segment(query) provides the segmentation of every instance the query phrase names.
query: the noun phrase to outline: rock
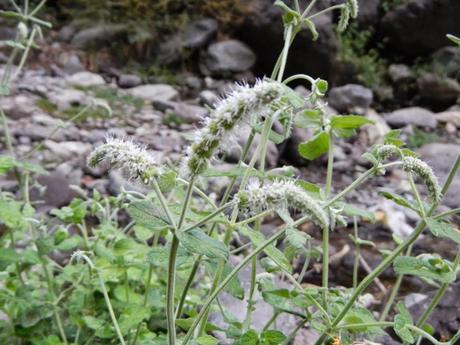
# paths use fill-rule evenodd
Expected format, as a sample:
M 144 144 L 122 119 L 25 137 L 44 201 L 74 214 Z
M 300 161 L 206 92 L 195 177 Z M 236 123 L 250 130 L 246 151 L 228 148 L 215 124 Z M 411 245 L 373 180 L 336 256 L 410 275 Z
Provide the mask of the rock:
M 395 53 L 414 58 L 420 56 L 427 55 L 448 44 L 445 38 L 446 33 L 450 33 L 460 35 L 460 28 L 458 24 L 458 19 L 460 16 L 460 2 L 457 0 L 411 0 L 385 14 L 381 23 L 381 33 L 382 37 L 388 37 L 389 49 L 392 49 Z
M 186 48 L 194 49 L 201 48 L 205 46 L 212 40 L 216 37 L 218 28 L 218 22 L 214 19 L 201 19 L 203 20 L 194 21 L 189 24 L 184 31 L 183 44 Z
M 217 76 L 224 75 L 229 75 L 236 72 L 242 72 L 251 69 L 254 65 L 256 61 L 256 56 L 252 50 L 245 44 L 237 40 L 229 40 L 226 41 L 215 43 L 209 46 L 207 50 L 200 56 L 200 69 L 203 74 Z
M 433 68 L 436 73 L 441 75 L 445 75 L 451 78 L 456 79 L 460 82 L 460 47 L 447 46 L 449 47 L 444 47 L 435 52 L 432 56 L 432 60 Z
M 456 159 L 460 153 L 460 145 L 452 144 L 433 143 L 422 146 L 418 151 L 421 155 L 421 158 L 431 166 L 441 182 L 444 181 Z M 443 204 L 453 208 L 460 207 L 460 175 L 457 174 L 448 193 L 443 200 Z
M 71 41 L 75 34 L 77 29 L 76 28 L 74 25 L 70 24 L 71 25 L 66 25 L 61 28 L 58 33 L 57 37 L 59 41 L 65 42 L 69 42 Z
M 425 128 L 436 128 L 437 124 L 436 118 L 432 112 L 426 109 L 418 107 L 410 107 L 397 110 L 383 117 L 391 127 L 403 127 L 407 125 L 412 125 Z
M 157 101 L 172 101 L 178 99 L 179 95 L 178 91 L 171 86 L 166 84 L 146 84 L 148 85 L 143 85 L 132 88 L 126 91 L 133 96 L 150 102 Z
M 60 158 L 65 160 L 69 160 L 77 157 L 81 157 L 86 155 L 92 149 L 91 145 L 85 143 L 73 141 L 61 142 L 58 143 L 54 141 L 50 140 L 44 140 L 44 146 L 48 149 L 55 155 Z
M 80 60 L 79 56 L 76 54 L 65 52 L 60 54 L 59 59 L 59 65 L 62 66 L 64 72 L 67 74 L 71 75 L 85 70 L 83 65 Z
M 255 305 L 253 310 L 251 327 L 257 331 L 260 332 L 273 315 L 273 307 L 263 300 L 260 292 L 256 289 L 254 296 Z M 222 305 L 225 311 L 232 315 L 238 320 L 243 322 L 246 315 L 247 304 L 247 300 L 241 300 L 234 297 L 226 292 L 222 292 L 219 297 L 219 301 Z M 296 317 L 283 312 L 277 319 L 278 329 L 285 334 L 289 334 L 296 326 Z M 249 295 L 249 284 L 251 272 L 251 268 L 247 266 L 239 272 L 238 276 L 242 284 L 245 291 L 245 296 Z M 216 324 L 222 328 L 226 328 L 226 322 L 224 321 L 221 313 L 215 312 L 210 315 L 210 322 Z M 289 289 L 290 287 L 286 282 L 282 281 L 278 278 L 274 278 L 274 283 L 277 289 Z M 240 257 L 231 256 L 228 261 L 232 267 L 242 261 Z M 220 344 L 227 344 L 228 342 L 221 338 Z M 257 273 L 262 273 L 262 269 L 258 266 Z M 219 334 L 220 338 L 225 335 Z
M 257 56 L 256 72 L 260 75 L 270 75 L 283 46 L 284 27 L 282 21 L 282 11 L 274 5 L 272 0 L 250 0 L 248 4 L 243 23 L 237 33 L 238 37 L 252 48 Z M 336 54 L 338 50 L 338 44 L 331 15 L 324 15 L 314 19 L 319 35 L 318 40 L 313 42 L 311 35 L 307 30 L 302 30 L 297 36 L 291 48 L 286 71 L 286 75 L 291 75 L 299 73 L 305 73 L 314 77 L 320 77 L 329 81 L 336 58 Z
M 434 74 L 430 73 L 426 73 L 417 80 L 417 84 L 419 89 L 419 94 L 421 101 L 429 105 L 442 106 L 450 105 L 455 103 L 457 99 L 460 95 L 460 84 L 456 80 L 449 78 L 442 78 Z
M 158 44 L 155 50 L 155 62 L 159 65 L 171 65 L 177 63 L 181 60 L 182 54 L 181 52 L 182 48 L 182 43 L 179 36 L 175 36 L 169 37 L 164 41 Z
M 73 106 L 79 106 L 88 104 L 89 100 L 85 93 L 79 90 L 71 89 L 56 89 L 56 90 L 47 94 L 48 100 L 55 105 L 59 110 L 63 110 L 68 109 Z
M 200 92 L 199 96 L 200 102 L 204 105 L 211 107 L 215 107 L 213 106 L 218 102 L 219 98 L 213 91 L 208 90 L 204 90 Z
M 373 110 L 370 108 L 366 114 L 366 117 L 374 122 L 374 124 L 365 125 L 360 129 L 359 135 L 363 143 L 365 143 L 370 146 L 379 143 L 383 143 L 384 136 L 391 130 L 384 118 L 379 115 Z
M 170 114 L 178 117 L 186 123 L 197 123 L 203 120 L 204 117 L 208 115 L 208 109 L 198 106 L 185 103 L 184 102 L 154 101 L 153 104 L 155 108 L 161 111 L 166 112 L 166 115 Z
M 422 303 L 428 299 L 428 296 L 424 294 L 418 293 L 410 293 L 404 297 L 404 303 L 406 307 L 410 309 L 411 308 L 416 305 L 418 305 Z
M 33 97 L 22 95 L 18 95 L 0 99 L 0 106 L 9 118 L 15 120 L 29 117 L 41 110 L 35 105 L 35 101 Z
M 43 196 L 37 188 L 32 188 L 30 194 L 32 201 L 38 201 L 44 202 L 44 207 L 42 206 L 40 207 L 46 209 L 57 208 L 65 206 L 69 204 L 79 194 L 70 188 L 70 183 L 62 173 L 56 171 L 44 176 L 40 176 L 36 179 L 40 185 L 44 187 L 44 192 Z
M 142 84 L 142 79 L 138 76 L 134 74 L 121 74 L 118 79 L 117 82 L 118 82 L 118 86 L 122 88 L 132 88 L 138 86 Z
M 409 66 L 402 64 L 393 64 L 389 66 L 388 72 L 391 79 L 394 83 L 404 83 L 410 81 L 414 78 L 414 76 Z
M 390 229 L 392 233 L 403 239 L 407 238 L 413 231 L 413 227 L 408 224 L 408 220 L 406 216 L 405 211 L 402 207 L 386 199 L 382 199 L 378 204 L 376 208 L 384 213 L 384 224 Z
M 373 94 L 372 90 L 360 85 L 354 84 L 349 84 L 340 87 L 336 87 L 331 89 L 328 96 L 329 105 L 340 112 L 346 112 L 358 107 L 365 110 L 370 106 L 373 100 Z
M 435 114 L 436 119 L 439 121 L 444 123 L 453 124 L 455 127 L 460 128 L 460 111 L 456 111 L 452 110 L 453 111 L 448 111 L 442 112 Z
M 358 22 L 365 24 L 372 25 L 379 21 L 379 12 L 382 1 L 383 0 L 367 0 L 359 3 L 359 12 L 358 19 L 357 17 Z
M 72 41 L 72 45 L 80 49 L 84 49 L 99 48 L 102 46 L 111 44 L 113 40 L 118 39 L 126 33 L 127 26 L 123 24 L 101 24 L 91 28 L 85 29 L 79 32 L 73 37 Z
M 99 75 L 91 72 L 86 71 L 82 71 L 74 74 L 67 78 L 67 81 L 72 85 L 85 87 L 98 86 L 105 85 L 106 83 L 104 79 Z

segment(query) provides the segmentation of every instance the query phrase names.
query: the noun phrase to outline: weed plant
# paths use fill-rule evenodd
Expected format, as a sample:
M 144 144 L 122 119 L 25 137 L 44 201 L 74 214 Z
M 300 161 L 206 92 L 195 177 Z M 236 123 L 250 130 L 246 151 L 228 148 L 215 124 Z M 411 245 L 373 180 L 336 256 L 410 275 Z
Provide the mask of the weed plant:
M 115 197 L 104 197 L 95 191 L 91 193 L 75 188 L 82 194 L 65 207 L 52 210 L 49 216 L 37 213 L 37 203 L 30 200 L 29 189 L 37 174 L 47 174 L 40 166 L 29 163 L 31 153 L 21 156 L 16 155 L 5 114 L 1 111 L 5 145 L 10 154 L 0 156 L 0 172 L 16 178 L 20 187 L 19 195 L 0 192 L 1 247 L 0 254 L 1 275 L 0 308 L 4 314 L 0 323 L 0 343 L 5 344 L 59 345 L 64 344 L 190 344 L 211 345 L 223 342 L 214 336 L 220 331 L 232 344 L 288 344 L 302 327 L 310 327 L 318 333 L 316 344 L 351 344 L 357 340 L 370 339 L 392 329 L 404 344 L 415 344 L 424 338 L 436 345 L 453 344 L 460 338 L 460 331 L 445 343 L 437 340 L 426 322 L 458 275 L 460 251 L 451 262 L 435 252 L 412 256 L 412 247 L 424 231 L 460 244 L 460 232 L 448 221 L 459 209 L 440 212 L 439 207 L 460 166 L 460 158 L 453 162 L 450 174 L 441 186 L 430 167 L 404 146 L 396 130 L 387 134 L 383 144 L 376 145 L 363 155 L 371 167 L 341 191 L 334 188 L 334 146 L 337 141 L 352 136 L 363 125 L 372 122 L 361 116 L 328 114 L 324 99 L 328 82 L 302 74 L 285 77 L 284 72 L 289 59 L 289 49 L 299 31 L 306 29 L 317 35 L 313 19 L 329 11 L 340 11 L 339 29 L 345 30 L 349 20 L 359 14 L 356 0 L 348 0 L 319 12 L 313 11 L 316 0 L 311 0 L 303 11 L 297 0 L 291 8 L 280 1 L 275 2 L 284 12 L 285 44 L 271 75 L 252 85 L 241 84 L 219 102 L 196 135 L 181 164 L 164 166 L 143 147 L 127 139 L 110 137 L 87 158 L 90 166 L 106 165 L 123 171 L 127 177 L 152 191 L 146 194 L 124 191 Z M 389 191 L 383 195 L 420 216 L 418 224 L 407 238 L 395 238 L 394 248 L 383 255 L 379 264 L 362 280 L 358 280 L 359 248 L 370 243 L 359 239 L 357 218 L 366 214 L 343 201 L 348 194 L 373 177 L 398 168 L 406 174 L 413 194 L 412 201 Z M 290 136 L 292 127 L 312 128 L 315 136 L 298 146 L 300 154 L 310 161 L 326 154 L 328 163 L 324 184 L 316 185 L 295 177 L 290 167 L 267 170 L 265 162 L 268 142 L 282 143 Z M 50 25 L 36 17 L 44 1 L 32 9 L 26 0 L 21 8 L 15 3 L 16 12 L 1 11 L 1 15 L 18 20 L 18 38 L 8 43 L 13 49 L 0 86 L 2 97 L 7 96 L 41 30 Z M 329 280 L 329 235 L 350 216 L 355 219 L 354 240 L 356 251 L 353 286 L 346 288 L 331 286 Z M 404 275 L 414 276 L 437 287 L 437 292 L 420 318 L 415 320 L 403 303 L 395 303 Z M 399 276 L 380 314 L 373 313 L 363 306 L 360 298 L 377 278 L 391 266 Z M 211 168 L 220 148 L 233 139 L 243 125 L 252 128 L 236 167 L 225 172 Z M 273 309 L 273 315 L 261 332 L 254 329 L 253 316 L 257 289 Z M 222 307 L 218 296 L 224 291 L 248 304 L 242 319 Z M 224 194 L 216 202 L 202 188 L 211 177 L 228 180 Z M 322 269 L 322 286 L 304 285 L 304 275 L 313 260 L 318 260 Z M 277 327 L 276 318 L 285 313 L 295 316 L 299 324 L 290 334 L 283 334 Z M 284 223 L 268 238 L 260 230 L 262 222 L 274 214 Z M 310 237 L 299 228 L 309 222 L 322 231 L 321 248 L 315 248 Z M 303 99 L 288 87 L 292 81 L 304 81 L 312 92 Z M 248 265 L 251 273 L 247 292 L 237 274 Z M 222 314 L 226 325 L 220 328 L 209 321 L 210 312 Z M 292 262 L 298 257 L 306 258 L 300 274 L 293 272 Z M 274 282 L 275 276 L 286 280 L 290 287 L 281 289 Z M 249 238 L 248 245 L 238 246 L 240 235 Z M 131 217 L 127 224 L 120 221 L 126 213 Z M 413 179 L 419 179 L 423 188 L 419 191 Z M 283 130 L 274 131 L 274 123 L 282 124 Z M 247 153 L 253 144 L 257 147 L 252 156 Z M 11 68 L 18 61 L 18 69 Z

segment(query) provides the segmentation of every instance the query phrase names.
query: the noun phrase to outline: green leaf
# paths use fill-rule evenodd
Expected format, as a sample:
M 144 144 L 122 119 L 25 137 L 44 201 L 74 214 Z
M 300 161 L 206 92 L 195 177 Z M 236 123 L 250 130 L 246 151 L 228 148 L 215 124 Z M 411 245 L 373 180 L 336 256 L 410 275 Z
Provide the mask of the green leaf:
M 284 86 L 284 96 L 289 104 L 293 107 L 296 108 L 300 108 L 304 106 L 305 102 L 305 101 L 299 94 L 289 87 L 285 85 Z
M 426 221 L 428 227 L 433 235 L 437 237 L 442 237 L 450 239 L 458 244 L 460 244 L 460 231 L 459 231 L 450 224 L 445 222 L 436 220 L 431 218 L 427 218 Z
M 181 328 L 186 331 L 189 330 L 192 325 L 194 321 L 194 318 L 188 318 L 186 319 L 176 319 L 176 324 Z M 221 328 L 211 323 L 207 323 L 205 329 L 206 332 L 223 331 Z
M 371 222 L 375 222 L 375 217 L 373 213 L 359 207 L 346 203 L 342 205 L 343 209 L 343 212 L 348 216 L 354 217 L 354 216 L 363 218 Z
M 401 130 L 399 129 L 394 129 L 396 130 L 392 130 L 385 135 L 384 138 L 384 144 L 388 144 L 397 146 L 398 147 L 404 146 L 405 145 L 404 141 L 403 141 L 399 138 L 401 134 Z
M 450 283 L 456 280 L 456 274 L 452 269 L 451 265 L 445 260 L 437 256 L 426 254 L 416 257 L 401 256 L 397 258 L 394 263 L 395 270 L 398 274 L 413 275 L 418 277 L 431 279 L 439 281 L 443 283 Z
M 343 322 L 348 325 L 362 324 L 365 323 L 375 323 L 376 321 L 370 311 L 364 308 L 355 308 L 350 310 L 344 318 Z M 354 328 L 352 333 L 368 333 L 376 335 L 381 332 L 380 328 L 376 327 L 364 327 L 360 328 Z
M 244 297 L 244 290 L 238 277 L 236 274 L 225 287 L 225 291 L 232 295 L 234 297 L 243 301 Z M 217 271 L 217 262 L 206 262 L 206 266 L 213 277 Z M 222 279 L 224 279 L 232 272 L 233 268 L 227 261 L 224 267 Z
M 259 336 L 257 332 L 254 330 L 249 330 L 249 331 L 242 335 L 241 338 L 234 344 L 243 345 L 258 345 L 259 340 Z
M 329 135 L 325 132 L 320 132 L 307 142 L 299 144 L 298 149 L 300 155 L 304 158 L 309 160 L 313 160 L 319 157 L 328 151 L 329 147 Z
M 204 335 L 202 336 L 201 336 L 196 339 L 196 343 L 200 345 L 215 345 L 219 344 L 219 340 L 210 335 Z
M 302 232 L 297 229 L 293 227 L 288 227 L 286 230 L 286 238 L 289 243 L 295 248 L 298 250 L 302 250 L 305 249 L 306 244 L 309 239 L 309 237 L 306 233 Z
M 282 332 L 275 330 L 267 330 L 261 334 L 261 340 L 260 344 L 263 345 L 278 345 L 283 343 L 286 338 L 286 337 Z
M 363 116 L 353 115 L 347 115 L 343 116 L 335 115 L 331 117 L 331 124 L 332 128 L 337 129 L 357 129 L 366 124 L 373 124 L 374 122 L 370 120 Z
M 403 303 L 400 302 L 396 305 L 399 312 L 394 319 L 394 329 L 396 334 L 405 342 L 412 344 L 415 340 L 413 335 L 411 331 L 407 326 L 409 325 L 413 325 L 413 320 L 409 312 Z
M 0 156 L 0 174 L 3 174 L 7 172 L 15 166 L 13 157 L 4 155 Z
M 14 200 L 8 199 L 0 199 L 0 224 L 4 224 L 8 228 L 12 230 L 23 229 L 25 228 L 26 224 L 23 213 L 21 207 L 21 203 Z
M 5 264 L 9 264 L 13 263 L 18 262 L 21 260 L 21 255 L 20 255 L 12 248 L 0 248 L 0 263 Z
M 278 265 L 284 270 L 288 272 L 292 272 L 292 268 L 289 262 L 283 253 L 274 246 L 269 244 L 264 250 L 267 256 L 268 256 Z M 243 226 L 239 228 L 241 234 L 248 237 L 255 246 L 259 246 L 266 240 L 263 234 L 259 232 L 250 229 L 247 227 Z
M 408 208 L 417 212 L 419 211 L 417 207 L 411 203 L 411 202 L 395 193 L 387 191 L 382 191 L 378 193 L 378 194 L 389 200 L 390 200 L 403 207 Z
M 449 34 L 445 35 L 447 36 L 447 38 L 456 44 L 460 46 L 460 38 L 457 37 L 453 35 Z
M 322 110 L 316 109 L 307 109 L 297 113 L 295 119 L 295 127 L 302 128 L 317 128 L 315 129 L 321 128 L 322 122 L 323 113 Z
M 228 249 L 222 242 L 212 238 L 207 235 L 199 230 L 195 229 L 185 232 L 181 232 L 177 233 L 178 238 L 181 245 L 185 248 L 191 253 L 203 255 L 211 259 L 222 259 L 226 260 L 229 255 Z
M 151 230 L 160 230 L 167 226 L 169 223 L 166 216 L 154 203 L 148 200 L 143 200 L 139 201 L 135 201 L 130 203 L 127 209 L 128 213 L 131 217 L 137 224 Z
M 160 176 L 158 180 L 159 185 L 162 192 L 166 192 L 172 190 L 176 185 L 176 183 L 177 173 L 173 171 L 168 171 Z
M 98 329 L 103 327 L 104 325 L 104 320 L 102 320 L 93 316 L 87 315 L 82 318 L 85 324 L 89 329 L 94 330 L 98 330 Z

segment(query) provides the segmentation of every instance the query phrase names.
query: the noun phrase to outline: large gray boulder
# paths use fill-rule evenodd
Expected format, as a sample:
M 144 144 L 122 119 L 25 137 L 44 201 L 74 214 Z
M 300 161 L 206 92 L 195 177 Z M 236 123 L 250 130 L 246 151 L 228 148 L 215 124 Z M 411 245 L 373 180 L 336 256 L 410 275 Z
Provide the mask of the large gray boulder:
M 183 43 L 184 47 L 191 49 L 201 48 L 207 45 L 213 39 L 217 36 L 218 26 L 218 22 L 214 19 L 201 19 L 203 20 L 192 21 L 185 29 L 183 35 Z
M 250 46 L 255 52 L 258 57 L 256 71 L 265 74 L 270 74 L 283 47 L 283 40 L 284 30 L 282 20 L 282 14 L 280 8 L 273 6 L 273 0 L 251 0 L 248 5 L 247 14 L 237 34 L 239 38 Z M 287 67 L 286 74 L 306 73 L 319 78 L 329 79 L 331 70 L 334 64 L 338 45 L 332 22 L 332 17 L 328 14 L 319 17 L 314 20 L 320 35 L 318 40 L 313 43 L 311 34 L 305 30 L 299 33 L 291 48 Z
M 71 42 L 73 46 L 81 49 L 100 48 L 100 46 L 109 45 L 113 42 L 113 40 L 122 36 L 126 34 L 127 26 L 123 24 L 101 24 L 90 28 L 84 29 L 77 33 L 73 38 Z
M 400 6 L 389 12 L 383 17 L 381 27 L 382 35 L 388 37 L 389 46 L 396 53 L 415 58 L 421 55 L 427 55 L 432 53 L 438 49 L 449 44 L 445 36 L 448 33 L 460 35 L 460 29 L 459 21 L 460 15 L 460 1 L 456 0 L 409 0 L 406 5 Z
M 387 122 L 390 126 L 398 128 L 403 127 L 407 125 L 413 125 L 418 127 L 427 128 L 436 128 L 437 124 L 437 120 L 434 114 L 430 111 L 426 109 L 418 107 L 409 107 L 407 108 L 400 109 L 391 113 L 384 117 Z
M 370 106 L 373 100 L 373 94 L 372 90 L 361 85 L 355 84 L 349 84 L 343 86 L 334 88 L 330 90 L 328 97 L 329 105 L 340 112 L 345 112 L 349 111 L 354 108 L 360 108 L 365 110 Z
M 203 74 L 217 76 L 224 75 L 229 75 L 233 73 L 246 71 L 252 68 L 256 61 L 256 56 L 252 50 L 247 45 L 240 41 L 236 40 L 228 40 L 221 42 L 211 44 L 206 51 L 201 54 L 200 61 L 200 69 Z

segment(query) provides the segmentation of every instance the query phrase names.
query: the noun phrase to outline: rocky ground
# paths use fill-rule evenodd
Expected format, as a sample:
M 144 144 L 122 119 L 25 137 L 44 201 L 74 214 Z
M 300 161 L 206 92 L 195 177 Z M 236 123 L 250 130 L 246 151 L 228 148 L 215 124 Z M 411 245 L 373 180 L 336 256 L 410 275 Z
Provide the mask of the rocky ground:
M 181 84 L 167 84 L 123 72 L 113 67 L 101 68 L 101 74 L 90 72 L 91 63 L 80 51 L 89 45 L 115 37 L 121 27 L 89 29 L 78 32 L 71 25 L 62 28 L 32 61 L 14 85 L 11 95 L 0 100 L 0 105 L 8 117 L 13 144 L 20 155 L 28 155 L 28 159 L 45 167 L 51 174 L 39 177 L 31 197 L 45 201 L 39 206 L 42 212 L 66 205 L 77 195 L 72 185 L 107 194 L 118 194 L 122 188 L 141 188 L 131 184 L 118 173 L 88 168 L 85 162 L 87 154 L 108 135 L 131 137 L 145 145 L 165 163 L 178 161 L 194 131 L 218 98 L 231 88 L 235 80 L 255 80 L 249 71 L 264 52 L 255 44 L 250 47 L 237 39 L 216 41 L 217 25 L 214 20 L 202 20 L 189 26 L 179 44 L 200 51 L 197 73 L 180 74 Z M 356 138 L 339 142 L 335 151 L 335 187 L 338 191 L 353 181 L 368 165 L 361 155 L 393 128 L 401 128 L 403 136 L 434 169 L 442 182 L 445 178 L 451 165 L 460 151 L 460 85 L 453 75 L 440 79 L 432 73 L 415 76 L 405 64 L 393 64 L 389 69 L 395 97 L 403 92 L 408 80 L 418 85 L 416 101 L 398 109 L 385 111 L 375 100 L 375 92 L 361 85 L 349 84 L 332 88 L 327 95 L 329 112 L 344 114 L 353 113 L 365 115 L 374 121 L 376 125 L 364 127 Z M 391 246 L 393 234 L 405 237 L 417 220 L 413 214 L 378 195 L 379 191 L 388 190 L 410 197 L 409 185 L 402 172 L 395 170 L 365 185 L 350 196 L 349 201 L 376 214 L 377 223 L 365 223 L 361 230 L 361 237 L 375 241 L 382 249 Z M 298 176 L 316 183 L 324 183 L 325 161 L 306 162 L 297 153 L 297 145 L 311 137 L 312 133 L 304 129 L 294 129 L 292 138 L 287 142 L 269 147 L 267 163 L 271 167 L 290 165 L 296 167 Z M 332 278 L 336 285 L 350 286 L 353 261 L 353 246 L 347 235 L 351 230 L 343 228 L 332 234 Z M 447 336 L 460 328 L 459 285 L 453 285 L 430 321 L 441 334 Z M 408 278 L 404 281 L 405 302 L 417 315 L 422 312 L 434 289 L 416 279 Z M 423 252 L 435 246 L 437 251 L 450 259 L 457 249 L 454 245 L 426 236 L 415 245 L 415 252 Z M 373 286 L 369 307 L 379 310 L 379 300 L 394 281 L 394 271 L 388 270 L 381 278 L 382 286 Z M 454 62 L 460 54 L 459 49 L 437 46 L 432 37 L 420 49 L 436 51 L 440 62 L 449 55 Z M 457 176 L 445 201 L 445 208 L 460 208 L 460 176 Z M 382 20 L 386 29 L 391 35 L 408 13 L 395 11 Z M 235 163 L 238 151 L 231 146 L 216 165 L 224 170 Z M 372 268 L 381 259 L 376 250 L 364 250 L 364 260 Z M 0 179 L 0 191 L 17 192 L 17 185 L 13 178 Z M 314 266 L 306 276 L 306 282 L 316 283 L 321 279 Z M 255 18 L 250 32 L 254 35 L 268 24 Z M 296 344 L 311 343 L 311 335 L 307 331 L 300 334 Z M 218 197 L 223 185 L 217 181 L 210 186 L 210 194 Z M 261 304 L 253 319 L 266 320 L 266 306 Z M 413 41 L 407 36 L 400 45 L 412 53 Z M 169 50 L 164 47 L 164 58 L 172 58 L 176 48 L 171 41 Z M 86 108 L 90 108 L 73 122 L 67 122 Z M 263 227 L 268 234 L 276 224 L 269 223 Z M 302 95 L 308 91 L 299 85 L 295 90 Z M 329 51 L 323 40 L 319 52 Z M 315 238 L 320 238 L 311 228 L 305 228 Z M 2 139 L 0 154 L 7 153 Z M 228 301 L 226 305 L 238 308 L 234 301 Z M 40 149 L 28 154 L 40 142 Z M 417 36 L 416 22 L 410 21 Z M 246 35 L 246 42 L 251 43 L 251 35 Z M 0 53 L 0 63 L 7 61 Z M 381 343 L 392 344 L 387 338 Z M 321 61 L 323 57 L 319 56 L 313 61 Z M 360 273 L 364 276 L 367 271 L 363 268 Z M 0 77 L 4 71 L 0 64 Z

